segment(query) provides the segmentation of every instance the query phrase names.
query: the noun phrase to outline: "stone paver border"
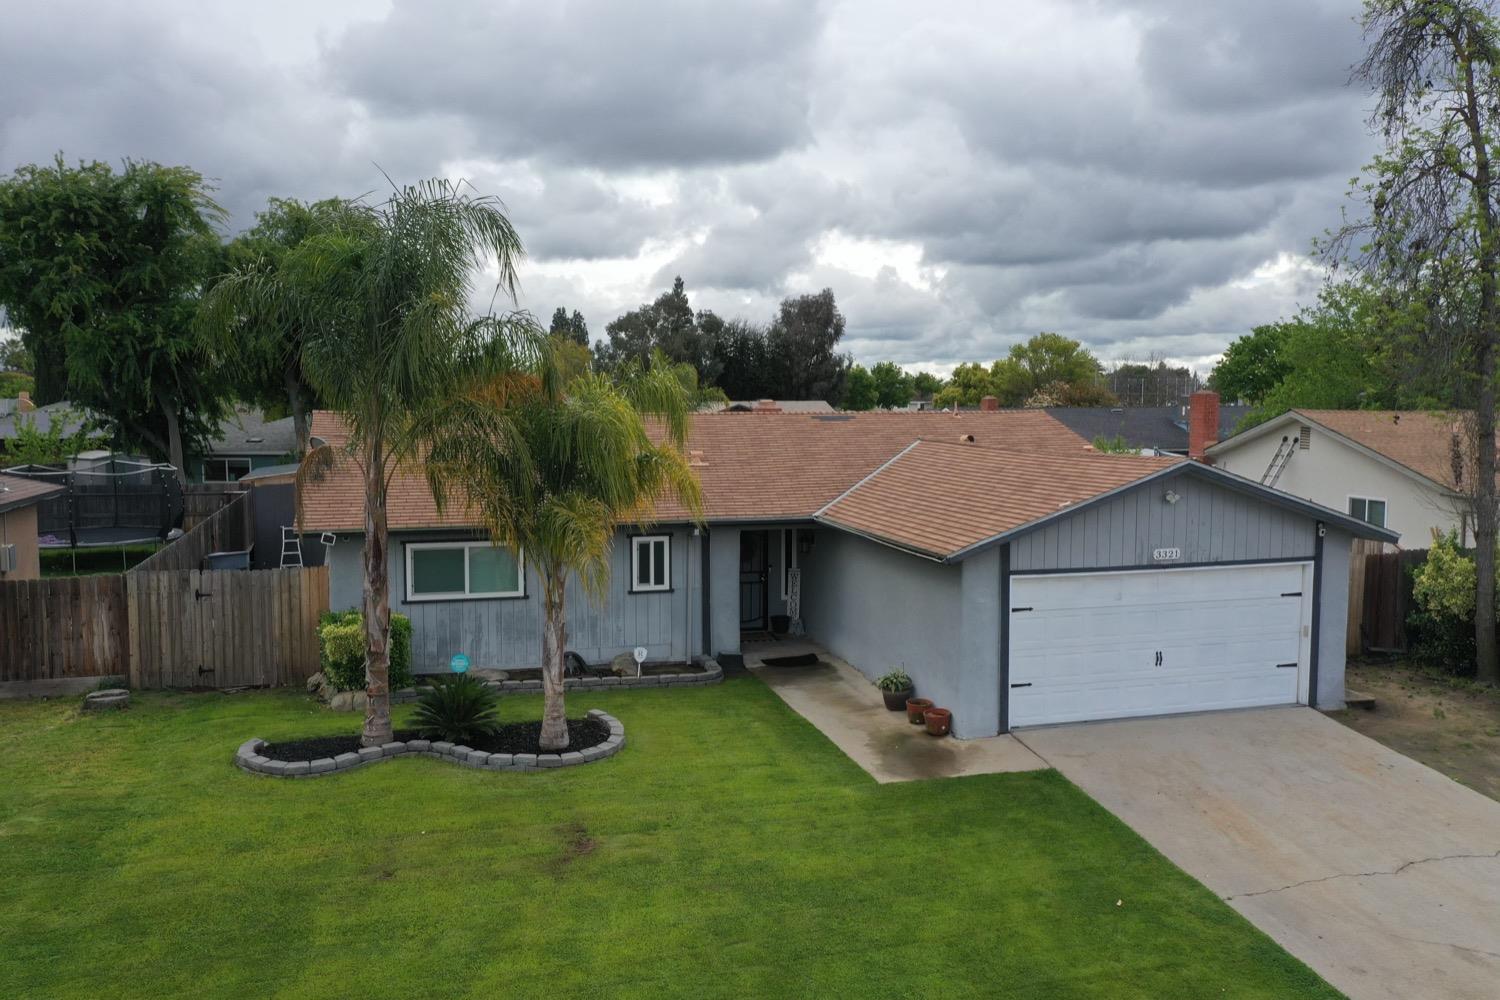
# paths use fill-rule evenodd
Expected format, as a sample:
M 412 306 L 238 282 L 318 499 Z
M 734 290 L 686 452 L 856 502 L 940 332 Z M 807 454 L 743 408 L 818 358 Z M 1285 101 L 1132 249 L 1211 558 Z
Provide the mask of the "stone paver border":
M 623 690 L 646 688 L 710 685 L 722 682 L 724 673 L 716 660 L 710 657 L 702 657 L 695 660 L 703 667 L 703 671 L 641 676 L 572 677 L 564 679 L 564 691 Z M 488 681 L 487 685 L 500 694 L 538 693 L 542 691 L 542 680 L 522 680 Z M 394 692 L 392 698 L 395 703 L 411 702 L 420 697 L 420 689 L 408 688 Z
M 260 753 L 268 741 L 257 738 L 246 741 L 235 753 L 235 764 L 247 772 L 276 777 L 314 777 L 346 771 L 397 756 L 418 755 L 440 758 L 463 766 L 491 770 L 530 771 L 587 764 L 613 756 L 625 746 L 624 728 L 618 719 L 596 708 L 586 714 L 609 725 L 609 735 L 604 743 L 579 751 L 569 751 L 559 754 L 528 754 L 490 753 L 443 741 L 415 740 L 390 742 L 378 747 L 367 747 L 333 757 L 307 761 L 289 761 L 273 760 Z

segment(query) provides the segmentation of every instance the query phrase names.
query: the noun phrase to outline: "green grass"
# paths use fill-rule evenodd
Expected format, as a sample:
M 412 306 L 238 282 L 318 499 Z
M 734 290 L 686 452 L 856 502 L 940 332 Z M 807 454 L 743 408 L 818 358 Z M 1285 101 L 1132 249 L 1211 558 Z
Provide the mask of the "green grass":
M 72 549 L 44 549 L 40 551 L 41 574 L 45 578 L 113 574 L 119 574 L 143 561 L 160 550 L 161 544 L 135 544 L 131 545 Z
M 625 722 L 629 744 L 617 758 L 583 768 L 527 774 L 473 771 L 430 759 L 401 759 L 335 777 L 291 782 L 242 774 L 229 761 L 240 741 L 351 731 L 358 723 L 290 692 L 225 695 L 144 694 L 127 713 L 85 718 L 72 703 L 0 702 L 0 996 L 9 997 L 668 997 L 1332 997 L 1333 990 L 1053 771 L 879 786 L 753 678 L 712 687 L 573 696 L 573 712 L 600 706 Z M 505 718 L 535 717 L 537 698 L 505 698 Z

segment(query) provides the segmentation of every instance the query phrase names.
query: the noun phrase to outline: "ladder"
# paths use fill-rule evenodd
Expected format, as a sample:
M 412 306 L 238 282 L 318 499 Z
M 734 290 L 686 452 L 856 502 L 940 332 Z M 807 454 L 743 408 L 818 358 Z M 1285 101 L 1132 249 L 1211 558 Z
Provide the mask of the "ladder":
M 1297 441 L 1289 436 L 1284 436 L 1262 477 L 1261 483 L 1271 487 L 1275 487 L 1297 447 Z
M 282 544 L 280 556 L 280 568 L 294 567 L 301 568 L 303 564 L 300 538 L 293 526 L 283 526 L 282 527 Z

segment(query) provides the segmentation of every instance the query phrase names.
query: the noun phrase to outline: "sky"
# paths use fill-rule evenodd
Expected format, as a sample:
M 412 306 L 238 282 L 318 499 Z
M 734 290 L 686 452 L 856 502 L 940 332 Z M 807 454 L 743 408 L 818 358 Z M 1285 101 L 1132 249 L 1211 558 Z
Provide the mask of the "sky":
M 1358 0 L 1120 0 L 857 2 L 690 0 L 486 0 L 259 0 L 255 4 L 188 0 L 9 3 L 0 40 L 0 170 L 55 157 L 187 164 L 210 178 L 237 231 L 272 197 L 380 196 L 390 183 L 446 175 L 503 200 L 528 249 L 519 305 L 546 320 L 558 305 L 583 312 L 596 338 L 610 319 L 656 296 L 681 274 L 695 307 L 766 321 L 784 296 L 831 287 L 848 321 L 844 346 L 866 365 L 884 359 L 943 373 L 962 360 L 990 361 L 1042 329 L 1079 339 L 1105 361 L 1165 358 L 1206 370 L 1231 339 L 1314 301 L 1324 275 L 1310 248 L 1349 208 L 1347 186 L 1377 149 L 1365 122 L 1371 99 L 1348 75 L 1361 50 Z

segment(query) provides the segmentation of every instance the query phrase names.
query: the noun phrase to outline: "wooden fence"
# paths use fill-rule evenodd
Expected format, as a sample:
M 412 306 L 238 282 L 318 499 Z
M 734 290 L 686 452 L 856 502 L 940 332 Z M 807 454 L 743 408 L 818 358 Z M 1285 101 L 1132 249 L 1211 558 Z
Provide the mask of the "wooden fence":
M 1399 550 L 1376 541 L 1356 540 L 1350 557 L 1349 607 L 1346 653 L 1356 656 L 1369 652 L 1402 652 L 1407 648 L 1406 624 L 1411 608 L 1412 570 L 1427 559 L 1427 549 Z
M 241 571 L 159 570 L 120 575 L 0 582 L 0 681 L 29 681 L 128 675 L 132 687 L 226 687 L 299 684 L 319 669 L 316 627 L 319 615 L 329 607 L 327 568 Z
M 185 531 L 190 531 L 238 497 L 243 495 L 245 491 L 236 485 L 197 483 L 183 486 L 183 527 Z
M 130 574 L 173 570 L 184 571 L 201 569 L 204 558 L 211 552 L 244 550 L 250 548 L 253 540 L 250 499 L 247 494 L 241 494 L 199 523 L 188 532 L 130 570 Z

